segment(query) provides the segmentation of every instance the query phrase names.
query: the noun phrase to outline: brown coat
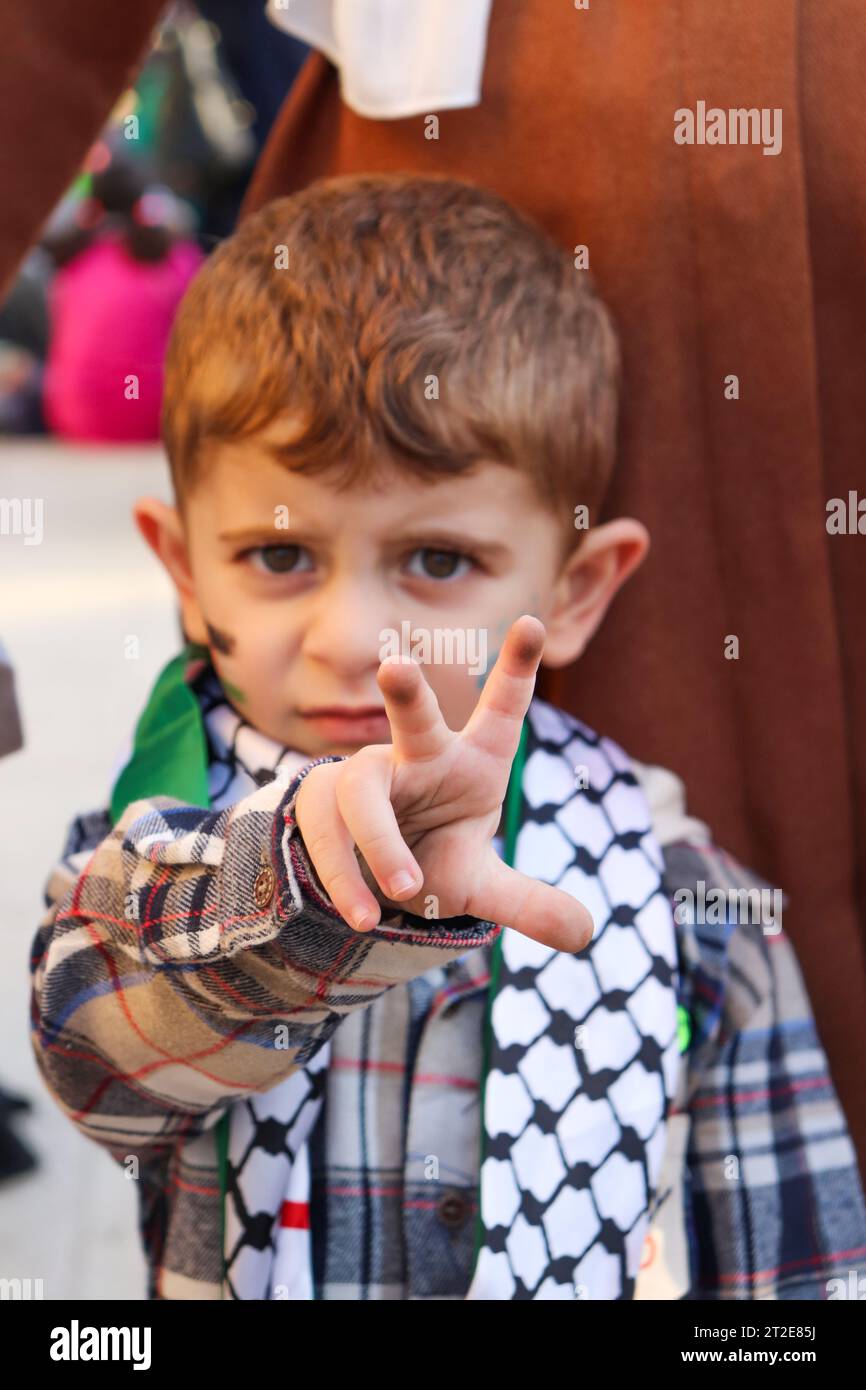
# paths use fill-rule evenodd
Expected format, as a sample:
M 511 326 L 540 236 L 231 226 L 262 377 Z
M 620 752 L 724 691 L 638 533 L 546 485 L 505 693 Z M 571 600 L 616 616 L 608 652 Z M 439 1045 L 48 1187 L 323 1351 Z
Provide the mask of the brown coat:
M 866 310 L 866 113 L 860 89 L 866 65 L 866 13 L 861 0 L 733 0 L 647 5 L 644 0 L 591 0 L 587 11 L 543 0 L 494 0 L 481 105 L 440 115 L 439 141 L 425 140 L 423 116 L 389 122 L 359 118 L 340 102 L 335 71 L 317 54 L 307 62 L 260 159 L 243 213 L 324 174 L 374 170 L 431 171 L 481 181 L 533 214 L 565 247 L 587 244 L 594 277 L 619 322 L 626 354 L 621 467 L 604 515 L 636 514 L 652 532 L 653 549 L 577 667 L 543 683 L 541 692 L 622 742 L 635 757 L 672 767 L 685 779 L 693 812 L 713 823 L 718 840 L 790 895 L 785 923 L 802 961 L 821 1033 L 866 1176 L 864 873 L 866 658 L 863 620 L 864 538 L 826 533 L 826 502 L 857 488 L 866 497 L 866 420 L 862 360 Z M 0 0 L 7 74 L 0 81 L 6 226 L 0 240 L 0 279 L 34 235 L 115 99 L 160 5 L 149 0 L 130 7 L 106 0 L 26 6 Z M 783 148 L 772 158 L 755 145 L 680 146 L 673 139 L 675 110 L 702 101 L 716 107 L 782 108 Z M 725 399 L 724 378 L 739 376 L 739 400 Z M 725 640 L 739 638 L 739 659 L 725 659 Z

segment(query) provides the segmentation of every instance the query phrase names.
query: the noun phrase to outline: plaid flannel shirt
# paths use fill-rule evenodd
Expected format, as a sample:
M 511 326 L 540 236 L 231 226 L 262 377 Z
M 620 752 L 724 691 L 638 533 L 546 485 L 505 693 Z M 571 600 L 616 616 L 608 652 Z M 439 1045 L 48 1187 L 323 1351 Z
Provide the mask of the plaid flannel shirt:
M 292 813 L 305 768 L 287 785 L 274 780 L 220 812 L 187 807 L 165 796 L 131 804 L 113 830 L 106 810 L 77 817 L 46 888 L 46 911 L 32 950 L 32 1042 L 48 1090 L 80 1130 L 124 1165 L 135 1159 L 150 1298 L 219 1298 L 222 1269 L 221 1212 L 214 1126 L 227 1107 L 274 1086 L 331 1039 L 325 1103 L 310 1144 L 314 1286 L 316 1298 L 464 1298 L 471 1279 L 481 1133 L 479 1100 L 483 1011 L 496 926 L 465 917 L 436 922 L 390 911 L 375 930 L 358 936 L 336 914 L 309 859 Z M 681 1001 L 692 1016 L 692 1037 L 668 1127 L 685 1126 L 678 1201 L 688 1250 L 687 1292 L 681 1296 L 711 1299 L 825 1299 L 828 1279 L 866 1268 L 866 1212 L 854 1153 L 791 945 L 757 924 L 694 924 L 677 923 Z M 765 883 L 712 844 L 701 823 L 686 817 L 679 780 L 665 770 L 634 764 L 649 798 L 668 891 L 750 890 Z M 273 900 L 259 907 L 254 886 L 264 863 L 277 875 Z M 275 1048 L 275 1021 L 288 1022 L 290 1047 Z

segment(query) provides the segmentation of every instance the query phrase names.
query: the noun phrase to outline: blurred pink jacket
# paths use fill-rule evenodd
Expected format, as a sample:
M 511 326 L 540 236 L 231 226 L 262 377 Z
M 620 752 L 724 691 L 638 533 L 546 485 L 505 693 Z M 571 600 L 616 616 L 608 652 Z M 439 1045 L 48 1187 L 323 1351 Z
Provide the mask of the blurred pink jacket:
M 127 253 L 122 235 L 108 233 L 58 271 L 50 289 L 51 335 L 44 380 L 44 408 L 48 429 L 67 439 L 86 441 L 151 441 L 158 440 L 164 358 L 174 314 L 188 284 L 205 257 L 194 242 L 175 242 L 162 262 L 138 262 Z

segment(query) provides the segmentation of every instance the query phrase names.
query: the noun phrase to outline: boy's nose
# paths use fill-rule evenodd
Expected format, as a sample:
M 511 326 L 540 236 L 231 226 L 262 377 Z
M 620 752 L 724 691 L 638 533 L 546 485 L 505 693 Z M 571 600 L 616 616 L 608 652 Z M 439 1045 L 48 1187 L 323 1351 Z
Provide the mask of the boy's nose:
M 323 598 L 310 613 L 301 646 L 304 656 L 311 660 L 325 664 L 345 675 L 352 675 L 377 670 L 381 659 L 379 654 L 384 640 L 381 633 L 390 626 L 385 608 L 368 595 L 364 596 L 356 589 L 350 594 L 343 588 Z

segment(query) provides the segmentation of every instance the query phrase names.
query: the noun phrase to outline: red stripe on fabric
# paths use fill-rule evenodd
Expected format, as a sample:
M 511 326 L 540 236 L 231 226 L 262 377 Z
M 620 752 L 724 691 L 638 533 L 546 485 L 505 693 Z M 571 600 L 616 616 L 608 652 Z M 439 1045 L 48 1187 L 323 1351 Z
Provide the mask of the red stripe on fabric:
M 202 965 L 198 973 L 226 996 L 252 1013 L 258 1018 L 253 1001 L 236 988 L 227 980 L 215 973 L 217 962 L 212 965 Z M 272 1009 L 262 1011 L 263 1016 L 272 1016 Z
M 110 914 L 93 911 L 82 912 L 76 900 L 65 912 L 59 912 L 56 917 L 56 921 L 65 921 L 77 918 L 104 922 L 129 928 L 131 924 L 127 917 L 118 918 Z M 187 920 L 217 911 L 220 904 L 210 904 L 198 909 L 190 909 L 183 912 L 146 917 L 139 925 L 149 927 Z M 221 930 L 227 926 L 249 923 L 268 915 L 269 907 L 253 913 L 224 918 L 220 925 Z
M 437 1014 L 450 1000 L 483 988 L 490 983 L 490 976 L 489 971 L 461 984 L 448 986 L 440 991 L 434 998 L 431 1005 L 431 1015 Z
M 375 1072 L 401 1075 L 405 1073 L 405 1065 L 398 1062 L 381 1062 L 364 1059 L 341 1058 L 332 1060 L 329 1065 L 329 1069 L 339 1069 L 357 1072 Z M 462 1077 L 444 1074 L 414 1073 L 413 1084 L 447 1084 L 461 1089 L 479 1090 L 479 1082 Z
M 376 1196 L 381 1197 L 399 1197 L 404 1190 L 402 1185 L 386 1186 L 343 1185 L 334 1183 L 326 1183 L 326 1190 L 329 1195 L 360 1197 Z M 440 1204 L 440 1199 L 405 1200 L 402 1205 L 406 1208 L 421 1210 L 437 1210 Z M 467 1198 L 468 1205 L 474 1209 L 477 1204 L 474 1200 Z
M 369 977 L 353 973 L 339 978 L 334 982 L 343 985 L 350 984 L 365 989 L 383 992 L 393 984 L 393 980 L 383 977 Z M 280 947 L 279 940 L 276 938 L 266 944 L 270 947 L 274 948 L 277 959 L 289 965 L 293 971 L 299 974 L 319 981 L 320 977 L 318 972 L 310 970 L 292 959 L 288 952 Z M 289 1013 L 301 1011 L 307 1005 L 303 1005 L 298 1009 L 288 1011 Z M 357 933 L 356 935 L 368 935 L 368 933 Z M 312 1000 L 315 996 L 309 995 L 308 999 Z
M 404 1202 L 403 1207 L 420 1210 L 438 1210 L 440 1206 L 440 1200 L 420 1199 Z M 467 1198 L 467 1206 L 473 1210 L 476 1208 L 476 1202 Z
M 279 1223 L 280 1227 L 284 1228 L 309 1230 L 310 1226 L 310 1211 L 309 1204 L 293 1201 L 283 1201 L 281 1209 Z
M 383 1186 L 345 1185 L 326 1183 L 326 1191 L 330 1194 L 344 1196 L 353 1196 L 357 1197 L 370 1196 L 400 1196 L 403 1191 L 402 1185 L 387 1187 Z
M 405 1070 L 404 1064 L 397 1062 L 387 1062 L 365 1061 L 360 1059 L 336 1058 L 330 1061 L 329 1070 L 340 1069 L 354 1071 L 365 1069 L 373 1071 L 403 1074 Z
M 828 1086 L 830 1082 L 828 1076 L 813 1078 L 797 1082 L 790 1082 L 773 1090 L 763 1089 L 749 1092 L 743 1091 L 733 1093 L 733 1097 L 728 1093 L 715 1097 L 696 1098 L 692 1103 L 695 1108 L 700 1107 L 723 1104 L 727 1105 L 731 1099 L 737 1102 L 752 1100 L 774 1099 L 800 1091 Z
M 217 1186 L 191 1183 L 176 1176 L 169 1178 L 168 1186 L 188 1192 L 203 1195 L 208 1197 L 215 1198 L 221 1195 L 221 1188 Z
M 714 1005 L 718 1003 L 721 996 L 721 992 L 718 985 L 715 981 L 711 983 L 699 976 L 695 985 L 695 993 L 704 997 L 710 1004 Z
M 799 1266 L 814 1266 L 832 1260 L 847 1259 L 861 1256 L 866 1253 L 866 1246 L 862 1246 L 847 1250 L 824 1252 L 781 1264 L 764 1270 L 743 1274 L 720 1274 L 720 1281 L 724 1283 L 751 1282 L 761 1279 L 771 1278 L 787 1270 L 793 1271 Z
M 478 1090 L 480 1083 L 469 1079 L 445 1074 L 432 1074 L 416 1073 L 413 1081 L 428 1084 L 447 1084 L 460 1089 L 473 1090 Z
M 97 851 L 94 849 L 93 853 L 82 871 L 74 888 L 72 901 L 68 914 L 58 914 L 56 920 L 61 920 L 63 916 L 74 916 L 79 914 L 76 913 L 85 884 L 90 876 L 90 867 Z
M 163 883 L 167 882 L 171 876 L 168 867 L 166 867 L 163 872 L 161 877 L 157 875 L 156 879 L 149 892 L 146 899 L 145 914 L 145 920 L 149 920 L 149 910 L 154 896 Z
M 76 919 L 85 929 L 91 922 L 103 922 L 128 928 L 132 925 L 127 918 L 118 918 L 106 913 L 73 911 L 71 906 L 66 912 L 57 915 L 56 921 Z M 352 975 L 341 977 L 335 983 L 344 984 L 349 982 L 360 987 L 382 991 L 393 982 L 382 977 L 369 977 Z M 214 908 L 209 908 L 187 913 L 181 913 L 150 919 L 142 925 L 152 926 L 175 920 L 183 920 Z M 288 962 L 297 973 L 315 979 L 320 987 L 323 977 L 294 961 L 286 953 L 281 953 L 280 958 Z M 224 926 L 250 922 L 265 915 L 269 909 L 247 916 L 238 916 L 225 919 Z M 187 961 L 178 962 L 175 957 L 164 954 L 162 958 L 181 966 L 188 964 L 197 968 L 204 963 L 204 958 L 190 955 Z M 305 1004 L 287 1012 L 301 1012 L 306 1008 Z M 278 945 L 275 940 L 264 944 L 270 946 Z M 311 1001 L 319 995 L 311 995 L 307 997 Z M 273 1011 L 269 1009 L 263 1012 L 267 1015 Z M 214 960 L 215 965 L 222 962 Z
M 163 1060 L 152 1062 L 132 1073 L 115 1070 L 108 1073 L 91 1095 L 85 1107 L 75 1112 L 73 1118 L 82 1118 L 88 1115 L 107 1088 L 115 1081 L 131 1084 L 138 1079 L 169 1065 L 181 1064 L 217 1083 L 240 1091 L 255 1090 L 254 1085 L 234 1082 L 191 1064 L 194 1058 L 216 1054 L 224 1049 L 229 1042 L 242 1035 L 250 1026 L 250 1022 L 242 1023 L 228 1038 L 221 1038 L 210 1047 L 185 1057 L 172 1054 L 152 1040 L 141 1028 L 131 1014 L 125 991 L 112 958 L 106 951 L 104 943 L 100 942 L 90 923 L 86 921 L 85 926 L 93 937 L 95 946 L 104 960 L 113 985 L 113 994 L 130 1028 L 139 1039 L 154 1050 Z M 103 1065 L 105 1060 L 91 1053 L 74 1051 L 63 1046 L 64 1056 L 77 1055 Z M 52 1045 L 51 1050 L 60 1050 L 59 1046 Z M 148 1096 L 152 1103 L 156 1098 Z
M 357 940 L 347 940 L 335 958 L 331 972 L 320 975 L 316 989 L 315 998 L 320 1001 L 325 997 L 328 984 L 334 981 L 339 966 L 348 953 L 357 946 Z
M 200 1067 L 192 1066 L 186 1058 L 169 1058 L 163 1061 L 156 1061 L 134 1073 L 127 1073 L 115 1069 L 97 1086 L 84 1107 L 70 1113 L 73 1120 L 84 1119 L 89 1115 L 108 1086 L 116 1082 L 127 1085 L 138 1095 L 165 1114 L 176 1114 L 176 1107 L 147 1091 L 137 1084 L 139 1078 L 159 1070 L 165 1066 L 179 1064 L 189 1066 L 190 1070 L 220 1085 L 232 1088 L 240 1093 L 257 1090 L 255 1084 L 230 1080 Z M 63 1058 L 86 1061 L 102 1066 L 106 1066 L 105 1060 L 94 1053 L 57 1044 L 49 1044 L 46 1051 L 57 1052 L 62 1051 Z M 185 1118 L 183 1132 L 191 1126 L 196 1117 L 192 1115 Z M 176 1142 L 178 1135 L 173 1135 L 172 1140 Z M 145 1141 L 149 1136 L 143 1134 Z M 221 1040 L 220 1047 L 225 1045 Z
M 211 1047 L 185 1057 L 164 1054 L 162 1060 L 158 1060 L 141 1067 L 132 1073 L 116 1070 L 109 1074 L 97 1090 L 86 1109 L 75 1113 L 82 1116 L 88 1113 L 98 1094 L 113 1081 L 133 1084 L 169 1065 L 182 1065 L 199 1075 L 220 1085 L 239 1092 L 256 1091 L 256 1084 L 231 1079 L 202 1067 L 193 1065 L 196 1058 L 209 1056 L 221 1052 L 230 1043 L 236 1040 L 248 1025 L 243 1025 L 242 1029 L 230 1037 L 222 1039 Z M 64 1056 L 104 1065 L 104 1059 L 93 1053 L 78 1049 L 71 1049 L 64 1045 L 62 1050 Z M 170 1100 L 166 1102 L 139 1088 L 138 1094 L 145 1096 L 153 1103 L 162 1106 L 166 1113 L 173 1113 L 174 1109 Z M 140 1034 L 145 1042 L 156 1049 L 156 1045 Z M 60 1051 L 59 1045 L 51 1044 L 49 1050 Z
M 388 929 L 380 925 L 371 930 L 379 933 L 378 939 L 399 942 L 408 942 L 412 944 L 449 946 L 462 945 L 468 948 L 487 946 L 493 944 L 504 930 L 500 924 L 493 926 L 488 933 L 479 938 L 462 937 L 455 932 L 440 935 L 426 934 L 413 930 L 405 930 Z

